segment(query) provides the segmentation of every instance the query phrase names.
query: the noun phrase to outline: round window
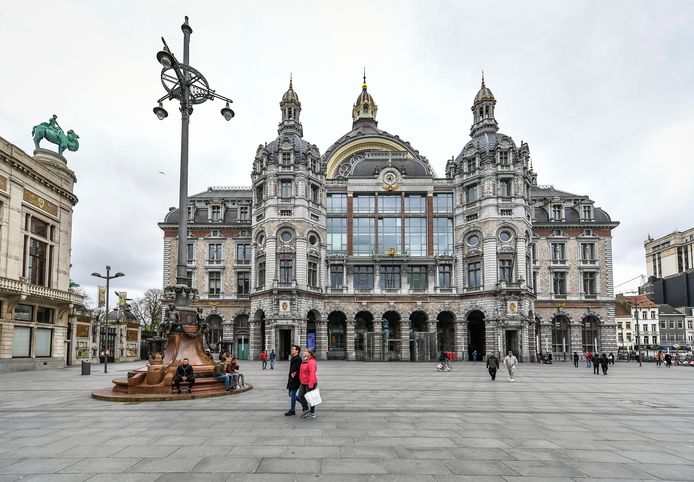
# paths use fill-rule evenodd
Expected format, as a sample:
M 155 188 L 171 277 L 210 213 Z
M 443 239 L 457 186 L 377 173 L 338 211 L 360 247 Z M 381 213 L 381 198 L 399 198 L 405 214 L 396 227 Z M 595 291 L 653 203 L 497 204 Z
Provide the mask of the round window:
M 480 241 L 480 237 L 476 234 L 471 234 L 467 239 L 467 243 L 469 246 L 473 246 L 473 247 L 478 245 Z
M 258 245 L 263 246 L 264 246 L 265 236 L 262 234 L 258 236 L 257 241 Z
M 511 240 L 512 236 L 511 232 L 507 231 L 502 231 L 499 235 L 499 239 L 503 242 L 507 242 Z
M 311 234 L 308 239 L 310 245 L 314 246 L 317 244 L 318 240 L 316 235 Z
M 292 238 L 292 234 L 288 231 L 285 231 L 281 233 L 280 238 L 282 242 L 286 243 L 290 242 Z

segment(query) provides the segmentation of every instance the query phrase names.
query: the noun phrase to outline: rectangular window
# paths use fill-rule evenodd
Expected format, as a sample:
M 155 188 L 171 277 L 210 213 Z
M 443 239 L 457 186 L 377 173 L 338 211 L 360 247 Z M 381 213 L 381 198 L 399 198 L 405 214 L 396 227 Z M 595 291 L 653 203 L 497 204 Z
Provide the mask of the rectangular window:
M 54 311 L 52 308 L 42 307 L 38 306 L 36 312 L 36 321 L 43 323 L 52 323 L 54 318 Z
M 503 166 L 509 166 L 510 163 L 509 160 L 510 159 L 508 151 L 500 151 L 499 154 L 499 164 Z
M 208 244 L 208 264 L 218 264 L 222 262 L 223 258 L 222 244 Z
M 33 321 L 33 313 L 34 307 L 30 305 L 21 304 L 17 304 L 14 308 L 14 320 L 21 321 L 25 321 L 29 322 Z
M 380 267 L 380 282 L 381 288 L 386 289 L 400 289 L 401 285 L 401 270 L 399 266 L 384 265 Z
M 257 203 L 259 203 L 263 201 L 264 197 L 264 184 L 261 184 L 256 187 L 255 192 L 255 199 Z
M 401 196 L 397 195 L 379 195 L 378 200 L 379 214 L 396 214 L 401 213 Z
M 217 271 L 212 271 L 208 273 L 208 294 L 214 296 L 219 296 L 221 293 L 221 273 Z
M 426 218 L 405 218 L 405 248 L 408 254 L 412 256 L 427 256 L 427 222 Z
M 674 321 L 669 321 L 668 326 L 669 324 L 669 329 L 674 329 L 675 327 Z
M 257 287 L 259 288 L 263 288 L 265 284 L 266 272 L 266 265 L 265 261 L 262 261 L 258 263 L 257 275 Z
M 449 264 L 445 264 L 443 265 L 439 265 L 438 270 L 438 276 L 439 288 L 452 288 L 452 266 Z
M 250 262 L 251 258 L 251 244 L 238 244 L 236 247 L 236 261 L 242 264 L 246 264 Z
M 582 208 L 581 215 L 582 213 L 582 218 L 587 220 L 592 219 L 592 207 L 589 205 L 583 205 Z
M 565 249 L 565 243 L 551 243 L 551 259 L 554 264 L 563 264 L 566 262 Z
M 408 282 L 410 289 L 417 290 L 424 290 L 428 288 L 428 283 L 427 266 L 410 266 L 408 274 Z
M 293 259 L 279 259 L 279 283 L 284 284 L 290 284 L 293 279 Z
M 192 206 L 188 206 L 187 209 L 187 220 L 190 221 L 194 221 L 194 207 Z
M 246 271 L 237 272 L 237 295 L 248 295 L 250 292 L 250 272 Z
M 44 238 L 48 239 L 49 225 L 45 222 L 41 221 L 41 220 L 34 217 L 31 217 L 29 229 L 31 233 Z
M 500 216 L 512 216 L 513 214 L 513 209 L 500 209 Z
M 453 193 L 440 193 L 433 196 L 433 209 L 434 213 L 449 213 L 453 211 Z
M 499 280 L 501 281 L 512 282 L 513 261 L 510 259 L 499 259 Z
M 211 206 L 210 211 L 210 215 L 211 221 L 220 221 L 221 219 L 221 206 Z
M 378 238 L 379 252 L 384 253 L 391 250 L 394 250 L 398 253 L 402 253 L 402 219 L 398 217 L 396 218 L 380 218 L 378 226 Z
M 292 182 L 291 180 L 284 180 L 280 181 L 280 197 L 283 199 L 291 199 L 293 195 Z
M 357 290 L 362 290 L 373 289 L 374 285 L 374 269 L 373 265 L 356 265 L 353 270 L 354 276 L 354 288 Z
M 581 262 L 588 264 L 593 264 L 596 258 L 595 253 L 595 243 L 581 243 L 580 246 Z
M 481 285 L 481 262 L 477 261 L 478 262 L 471 262 L 467 263 L 467 288 L 479 288 Z
M 562 218 L 562 205 L 554 204 L 556 205 L 552 205 L 552 219 L 555 220 L 561 220 Z
M 345 254 L 347 251 L 347 218 L 327 218 L 327 249 L 329 254 Z
M 246 221 L 250 220 L 250 212 L 249 207 L 245 206 L 239 208 L 239 221 Z
M 426 197 L 422 195 L 407 195 L 405 198 L 405 212 L 409 214 L 426 214 Z
M 433 232 L 434 252 L 435 255 L 453 255 L 453 220 L 450 218 L 433 218 L 433 224 L 434 234 Z
M 194 286 L 194 271 L 192 270 L 187 270 L 186 273 L 186 284 L 189 288 L 193 288 Z
M 593 297 L 597 294 L 596 289 L 596 273 L 591 271 L 583 272 L 583 287 L 584 295 L 588 297 L 589 296 Z
M 339 289 L 343 288 L 344 282 L 344 265 L 338 264 L 334 264 L 330 266 L 330 284 L 331 288 L 335 289 Z
M 316 262 L 308 261 L 308 285 L 315 288 L 318 287 L 318 266 Z
M 656 324 L 652 324 L 651 326 L 651 330 L 652 332 L 656 332 L 657 330 L 657 326 Z
M 499 180 L 498 191 L 498 195 L 501 197 L 510 197 L 511 195 L 511 180 L 509 179 L 501 179 Z
M 566 272 L 560 271 L 556 272 L 553 272 L 553 292 L 555 296 L 566 296 L 567 291 L 566 288 Z
M 354 218 L 353 223 L 353 254 L 356 256 L 369 256 L 373 254 L 375 241 L 375 222 L 374 218 Z
M 347 194 L 327 194 L 327 210 L 328 214 L 345 214 L 347 211 Z
M 353 212 L 361 214 L 373 214 L 375 211 L 375 203 L 373 195 L 359 195 L 353 197 Z
M 31 340 L 31 328 L 27 327 L 14 326 L 13 331 L 13 346 L 12 357 L 30 357 Z
M 189 264 L 195 260 L 195 255 L 194 244 L 192 243 L 188 243 L 187 246 L 187 260 Z
M 311 169 L 314 174 L 319 174 L 320 172 L 320 159 L 318 158 L 311 158 Z
M 467 162 L 467 170 L 468 174 L 471 174 L 475 172 L 476 170 L 476 159 L 469 159 Z
M 311 202 L 315 204 L 320 204 L 320 191 L 319 186 L 315 185 L 311 185 Z
M 474 184 L 470 185 L 465 188 L 466 198 L 466 202 L 469 203 L 477 201 L 479 197 L 478 196 L 478 184 Z
M 281 155 L 281 165 L 285 167 L 286 167 L 290 166 L 291 162 L 291 153 L 287 152 L 282 152 Z
M 45 285 L 46 264 L 47 260 L 47 252 L 48 244 L 33 238 L 29 238 L 28 278 L 30 283 L 38 285 Z

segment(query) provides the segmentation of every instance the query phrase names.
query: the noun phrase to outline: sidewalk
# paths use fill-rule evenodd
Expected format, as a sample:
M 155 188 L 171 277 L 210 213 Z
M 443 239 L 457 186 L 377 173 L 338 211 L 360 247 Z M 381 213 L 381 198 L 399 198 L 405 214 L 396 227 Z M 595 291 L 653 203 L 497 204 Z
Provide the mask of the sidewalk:
M 260 370 L 260 362 L 242 362 L 242 370 L 255 389 L 240 396 L 185 401 L 123 404 L 93 400 L 88 394 L 143 363 L 109 364 L 109 375 L 103 374 L 103 365 L 92 365 L 92 376 L 80 376 L 80 368 L 3 374 L 0 382 L 0 480 L 130 481 L 201 480 L 399 480 L 551 481 L 624 479 L 631 480 L 693 480 L 694 474 L 694 370 L 688 367 L 658 368 L 651 364 L 619 364 L 611 366 L 607 376 L 592 375 L 592 369 L 560 363 L 550 365 L 520 364 L 513 384 L 502 369 L 492 383 L 482 363 L 454 363 L 451 373 L 436 373 L 434 363 L 319 362 L 319 382 L 324 401 L 313 420 L 283 416 L 289 405 L 285 388 L 287 362 L 278 362 L 275 370 Z

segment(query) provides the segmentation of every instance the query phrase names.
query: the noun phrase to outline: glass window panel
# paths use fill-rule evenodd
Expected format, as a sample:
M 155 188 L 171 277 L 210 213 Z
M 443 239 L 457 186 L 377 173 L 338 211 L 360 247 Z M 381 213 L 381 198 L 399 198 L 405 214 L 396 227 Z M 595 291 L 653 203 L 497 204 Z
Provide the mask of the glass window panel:
M 14 310 L 14 319 L 20 321 L 33 321 L 33 306 L 29 305 L 21 304 L 16 304 Z
M 410 289 L 422 290 L 427 288 L 428 284 L 427 267 L 425 266 L 411 266 L 409 269 L 408 278 L 408 282 Z
M 236 254 L 238 262 L 239 261 L 250 261 L 251 257 L 251 248 L 250 244 L 241 244 L 237 245 L 237 250 Z
M 329 253 L 347 253 L 347 218 L 327 218 L 327 248 Z
M 445 213 L 452 212 L 453 208 L 453 193 L 442 193 L 440 194 L 435 194 L 433 197 L 433 211 L 436 213 Z
M 354 218 L 353 223 L 353 254 L 356 256 L 369 256 L 373 254 L 375 237 L 375 222 L 374 218 Z M 398 218 L 397 221 L 401 221 Z
M 379 250 L 382 254 L 392 249 L 402 254 L 402 222 L 401 218 L 379 218 Z
M 509 282 L 512 280 L 512 272 L 513 264 L 512 260 L 508 259 L 499 259 L 499 280 Z
M 279 282 L 283 284 L 288 284 L 292 282 L 293 274 L 293 259 L 279 259 Z
M 330 213 L 341 214 L 347 212 L 347 194 L 327 194 L 327 212 Z
M 374 195 L 360 195 L 353 197 L 353 212 L 358 213 L 375 213 Z
M 31 333 L 31 328 L 27 327 L 14 326 L 13 333 L 13 348 L 12 357 L 27 357 L 30 355 Z
M 54 310 L 50 308 L 42 307 L 38 307 L 37 311 L 36 322 L 51 323 L 53 322 L 53 314 Z
M 401 271 L 400 266 L 380 266 L 380 280 L 381 288 L 390 289 L 399 289 L 401 286 Z
M 466 202 L 469 203 L 473 202 L 478 200 L 478 184 L 472 184 L 474 185 L 470 185 L 465 188 L 466 196 Z
M 481 286 L 481 262 L 471 262 L 467 264 L 467 286 L 470 288 L 476 288 Z
M 433 218 L 434 228 L 434 255 L 453 255 L 453 220 L 450 218 Z
M 356 265 L 353 270 L 354 276 L 354 289 L 373 289 L 374 283 L 374 269 L 373 265 Z
M 426 197 L 422 195 L 409 195 L 405 197 L 405 212 L 409 214 L 422 214 L 426 213 Z
M 49 329 L 41 328 L 36 329 L 36 336 L 35 357 L 50 357 L 51 355 L 52 334 L 53 330 Z
M 335 265 L 331 265 L 330 270 L 331 284 L 331 288 L 342 288 L 344 281 L 344 266 L 336 264 Z
M 379 199 L 379 214 L 384 214 L 401 213 L 401 195 L 380 195 L 378 199 Z
M 426 218 L 405 218 L 405 248 L 408 254 L 412 256 L 427 256 L 427 222 Z
M 451 265 L 448 264 L 444 265 L 440 265 L 438 270 L 439 276 L 439 288 L 450 288 L 452 285 L 452 269 Z

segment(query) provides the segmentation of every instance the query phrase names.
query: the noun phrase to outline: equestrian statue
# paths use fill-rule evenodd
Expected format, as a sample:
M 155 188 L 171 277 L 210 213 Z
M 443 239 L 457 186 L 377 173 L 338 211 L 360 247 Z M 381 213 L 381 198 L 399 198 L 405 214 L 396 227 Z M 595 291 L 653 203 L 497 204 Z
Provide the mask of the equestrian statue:
M 57 115 L 54 114 L 47 122 L 43 122 L 38 125 L 33 127 L 32 134 L 35 146 L 38 150 L 40 141 L 44 138 L 50 142 L 58 145 L 60 156 L 67 149 L 73 152 L 78 150 L 79 146 L 79 137 L 73 130 L 69 130 L 66 134 L 57 122 Z

